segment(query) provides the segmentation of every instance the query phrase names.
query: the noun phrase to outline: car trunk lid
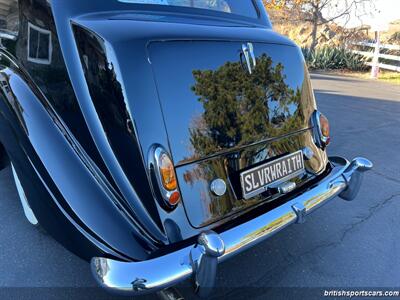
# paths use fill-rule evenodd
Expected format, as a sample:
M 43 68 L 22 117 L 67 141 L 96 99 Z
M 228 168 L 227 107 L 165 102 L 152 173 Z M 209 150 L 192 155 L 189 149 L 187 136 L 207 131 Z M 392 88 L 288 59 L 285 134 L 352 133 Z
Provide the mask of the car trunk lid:
M 296 46 L 277 43 L 238 41 L 174 40 L 176 41 L 154 41 L 148 44 L 149 59 L 152 65 L 168 137 L 171 154 L 175 165 L 186 212 L 193 227 L 201 227 L 220 220 L 227 216 L 263 202 L 267 198 L 272 200 L 275 196 L 268 192 L 248 199 L 244 199 L 239 180 L 240 172 L 265 162 L 300 150 L 304 147 L 310 147 L 316 155 L 304 165 L 307 171 L 292 179 L 299 186 L 305 183 L 322 170 L 326 163 L 325 154 L 314 146 L 311 134 L 308 130 L 310 117 L 315 108 L 315 103 L 306 68 L 300 51 Z M 217 178 L 223 179 L 228 185 L 226 195 L 216 196 L 210 190 L 210 183 Z
M 246 42 L 184 41 L 154 42 L 149 45 L 150 56 L 156 79 L 173 158 L 177 166 L 196 161 L 236 147 L 246 146 L 266 139 L 282 136 L 308 126 L 308 119 L 297 117 L 304 114 L 304 107 L 300 104 L 301 92 L 304 79 L 304 62 L 297 48 L 292 46 L 257 43 L 252 44 L 257 63 L 250 75 L 247 63 L 242 51 L 243 45 L 251 44 Z

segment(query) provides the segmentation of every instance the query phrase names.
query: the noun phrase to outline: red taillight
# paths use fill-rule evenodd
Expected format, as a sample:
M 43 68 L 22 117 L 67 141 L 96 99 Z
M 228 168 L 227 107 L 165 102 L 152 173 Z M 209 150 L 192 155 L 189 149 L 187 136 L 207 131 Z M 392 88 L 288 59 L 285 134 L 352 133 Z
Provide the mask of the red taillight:
M 320 148 L 324 148 L 329 144 L 331 140 L 330 133 L 330 127 L 328 119 L 323 114 L 318 111 L 315 111 L 313 115 L 314 136 L 315 142 Z
M 168 201 L 170 205 L 174 206 L 178 204 L 180 200 L 180 193 L 177 191 L 173 192 L 169 197 L 169 200 Z

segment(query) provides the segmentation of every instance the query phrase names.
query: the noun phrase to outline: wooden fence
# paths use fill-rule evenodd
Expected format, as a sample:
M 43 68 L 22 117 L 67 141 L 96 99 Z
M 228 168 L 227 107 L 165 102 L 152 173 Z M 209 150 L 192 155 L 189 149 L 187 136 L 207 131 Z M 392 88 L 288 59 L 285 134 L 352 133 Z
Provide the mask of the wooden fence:
M 396 64 L 381 63 L 378 59 L 383 59 L 391 61 L 396 61 L 400 62 L 400 56 L 393 55 L 380 53 L 381 49 L 385 49 L 392 50 L 400 52 L 400 46 L 398 45 L 381 44 L 379 43 L 360 42 L 362 43 L 356 43 L 352 45 L 367 47 L 372 48 L 373 51 L 361 51 L 353 50 L 354 53 L 360 54 L 371 60 L 367 64 L 372 67 L 372 76 L 376 78 L 379 68 L 393 71 L 400 72 L 400 63 Z

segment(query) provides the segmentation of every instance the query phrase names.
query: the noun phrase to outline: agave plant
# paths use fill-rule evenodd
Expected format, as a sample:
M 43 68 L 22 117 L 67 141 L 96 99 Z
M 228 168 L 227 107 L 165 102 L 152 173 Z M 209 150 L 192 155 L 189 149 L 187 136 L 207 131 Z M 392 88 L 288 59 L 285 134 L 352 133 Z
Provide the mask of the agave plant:
M 311 69 L 331 70 L 344 69 L 355 71 L 361 71 L 367 68 L 366 62 L 366 58 L 362 55 L 356 54 L 345 48 L 341 47 L 321 47 L 323 48 L 318 48 L 314 51 L 312 51 L 308 48 L 303 48 L 303 53 L 308 66 Z

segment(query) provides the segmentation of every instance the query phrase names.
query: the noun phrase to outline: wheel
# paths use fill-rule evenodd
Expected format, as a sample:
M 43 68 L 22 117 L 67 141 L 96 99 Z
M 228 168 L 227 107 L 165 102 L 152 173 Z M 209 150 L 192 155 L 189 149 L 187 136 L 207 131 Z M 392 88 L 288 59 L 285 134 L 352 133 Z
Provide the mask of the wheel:
M 13 176 L 20 200 L 24 211 L 25 216 L 30 223 L 35 226 L 37 226 L 38 225 L 38 221 L 35 216 L 31 208 L 30 207 L 26 196 L 20 181 L 15 169 L 12 163 L 11 162 L 11 167 L 13 175 Z

